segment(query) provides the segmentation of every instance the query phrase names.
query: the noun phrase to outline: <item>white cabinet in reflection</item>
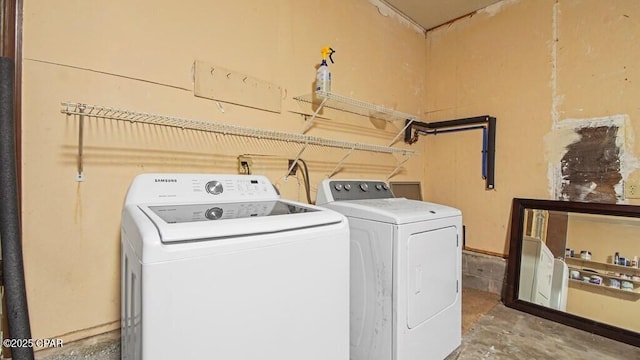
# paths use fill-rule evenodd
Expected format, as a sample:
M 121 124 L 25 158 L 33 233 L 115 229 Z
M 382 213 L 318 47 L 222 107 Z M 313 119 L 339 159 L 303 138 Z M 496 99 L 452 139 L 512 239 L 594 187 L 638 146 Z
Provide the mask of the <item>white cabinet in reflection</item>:
M 539 239 L 533 237 L 525 236 L 523 238 L 519 290 L 519 299 L 532 302 L 540 305 L 549 307 L 551 298 L 554 262 L 554 256 L 547 246 Z

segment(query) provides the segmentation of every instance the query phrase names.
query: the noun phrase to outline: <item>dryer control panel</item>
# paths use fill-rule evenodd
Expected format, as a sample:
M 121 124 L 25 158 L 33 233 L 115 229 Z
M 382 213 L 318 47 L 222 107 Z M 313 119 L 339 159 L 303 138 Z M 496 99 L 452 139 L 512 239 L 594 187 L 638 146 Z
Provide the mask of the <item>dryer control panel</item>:
M 321 184 L 318 190 L 317 204 L 321 204 L 334 201 L 353 200 L 376 199 L 395 198 L 388 184 L 383 181 L 371 180 L 336 180 L 326 179 Z

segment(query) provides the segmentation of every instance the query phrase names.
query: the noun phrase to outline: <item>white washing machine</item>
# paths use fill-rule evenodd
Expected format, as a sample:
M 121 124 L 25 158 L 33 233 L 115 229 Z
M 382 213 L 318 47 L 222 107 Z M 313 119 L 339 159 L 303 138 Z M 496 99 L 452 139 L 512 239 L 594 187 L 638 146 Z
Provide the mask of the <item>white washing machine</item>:
M 326 209 L 281 199 L 266 177 L 247 175 L 147 174 L 136 177 L 129 189 L 122 215 L 122 360 L 201 359 L 250 360 L 348 359 L 349 303 L 349 238 L 347 221 L 343 215 Z
M 326 179 L 319 185 L 316 204 L 335 210 L 347 216 L 350 226 L 351 248 L 350 343 L 350 360 L 432 360 L 443 359 L 461 344 L 461 272 L 462 216 L 459 210 L 442 205 L 395 197 L 385 182 L 364 180 L 334 180 Z

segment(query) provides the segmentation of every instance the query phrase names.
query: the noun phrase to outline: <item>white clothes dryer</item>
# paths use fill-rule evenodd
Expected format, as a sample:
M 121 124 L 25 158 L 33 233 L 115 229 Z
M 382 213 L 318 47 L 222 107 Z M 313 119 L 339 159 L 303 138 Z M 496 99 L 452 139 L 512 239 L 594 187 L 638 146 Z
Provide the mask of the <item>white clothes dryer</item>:
M 349 251 L 348 224 L 343 215 L 326 209 L 281 199 L 266 177 L 248 175 L 165 174 L 144 174 L 135 178 L 129 189 L 122 214 L 122 324 L 122 360 L 204 359 L 247 360 L 348 359 Z
M 458 209 L 432 203 L 395 197 L 385 182 L 365 180 L 336 180 L 326 179 L 319 185 L 316 204 L 344 214 L 349 220 L 351 242 L 350 345 L 350 360 L 431 360 L 444 359 L 461 344 L 461 272 L 462 216 Z

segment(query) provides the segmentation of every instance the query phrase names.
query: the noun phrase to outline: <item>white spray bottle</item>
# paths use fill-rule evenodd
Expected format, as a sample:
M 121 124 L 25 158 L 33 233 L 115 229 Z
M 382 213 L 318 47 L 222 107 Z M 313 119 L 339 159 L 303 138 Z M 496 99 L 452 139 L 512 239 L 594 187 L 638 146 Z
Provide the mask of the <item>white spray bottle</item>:
M 334 62 L 331 55 L 336 52 L 330 47 L 323 47 L 321 51 L 322 55 L 322 61 L 320 66 L 317 71 L 316 76 L 316 92 L 327 93 L 331 93 L 331 73 L 329 69 L 326 60 L 328 54 L 331 63 L 335 63 Z

